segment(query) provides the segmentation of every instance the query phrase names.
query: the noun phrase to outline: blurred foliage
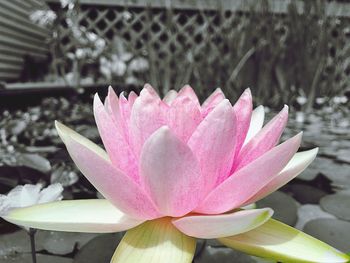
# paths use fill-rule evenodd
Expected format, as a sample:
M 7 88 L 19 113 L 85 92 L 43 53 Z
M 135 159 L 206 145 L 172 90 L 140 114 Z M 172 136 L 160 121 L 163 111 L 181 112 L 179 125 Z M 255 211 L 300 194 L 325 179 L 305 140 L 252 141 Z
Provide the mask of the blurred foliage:
M 252 88 L 259 102 L 275 107 L 283 103 L 292 104 L 298 96 L 305 96 L 308 100 L 303 108 L 310 110 L 314 105 L 316 97 L 341 95 L 350 87 L 350 44 L 343 38 L 349 35 L 350 30 L 343 19 L 326 15 L 326 0 L 304 1 L 303 11 L 298 10 L 296 2 L 291 1 L 286 14 L 276 14 L 271 12 L 267 1 L 257 1 L 256 6 L 252 6 L 250 12 L 234 12 L 227 10 L 207 11 L 204 6 L 199 10 L 200 28 L 196 28 L 195 41 L 200 41 L 200 45 L 190 45 L 186 51 L 181 53 L 170 50 L 162 55 L 160 48 L 141 38 L 137 40 L 143 43 L 141 49 L 137 49 L 116 31 L 112 39 L 103 38 L 92 26 L 86 27 L 80 18 L 86 15 L 86 8 L 83 14 L 80 6 L 76 0 L 65 0 L 56 11 L 56 15 L 41 13 L 42 21 L 36 17 L 36 21 L 42 24 L 46 22 L 52 29 L 51 43 L 53 59 L 52 67 L 56 79 L 63 79 L 67 84 L 78 86 L 84 83 L 109 82 L 140 87 L 142 83 L 151 82 L 163 95 L 170 89 L 178 89 L 185 84 L 190 83 L 203 98 L 217 87 L 221 87 L 230 98 L 235 98 L 248 86 Z M 181 25 L 177 24 L 178 11 L 170 8 L 166 10 L 162 26 L 168 37 L 179 34 Z M 122 13 L 124 24 L 133 21 L 134 14 L 126 8 Z M 144 8 L 149 11 L 149 18 L 142 22 L 144 28 L 150 28 L 154 25 L 151 9 Z M 67 53 L 64 39 L 69 39 L 69 50 Z M 62 39 L 60 35 L 63 31 L 66 36 Z M 220 32 L 215 31 L 220 27 Z M 173 47 L 168 45 L 169 50 Z M 184 14 L 184 24 L 186 19 Z
M 147 60 L 142 57 L 131 54 L 122 39 L 116 37 L 108 44 L 105 39 L 100 36 L 79 23 L 80 9 L 79 1 L 71 0 L 61 0 L 61 9 L 65 11 L 57 14 L 50 10 L 37 10 L 31 14 L 32 21 L 42 26 L 48 27 L 52 33 L 48 41 L 50 48 L 52 60 L 51 67 L 51 73 L 46 76 L 46 80 L 65 84 L 79 88 L 82 84 L 105 83 L 125 83 L 128 85 L 141 85 L 140 77 L 149 67 Z M 65 33 L 67 38 L 69 38 L 74 49 L 67 52 L 63 49 L 60 37 L 62 26 L 66 29 Z
M 79 101 L 72 104 L 65 98 L 49 98 L 43 99 L 40 105 L 17 110 L 4 110 L 1 115 L 0 126 L 0 193 L 5 193 L 17 184 L 34 183 L 41 182 L 45 184 L 60 182 L 66 189 L 65 194 L 65 199 L 71 199 L 75 195 L 82 197 L 86 197 L 97 196 L 94 188 L 87 182 L 85 178 L 79 176 L 79 172 L 72 162 L 64 148 L 62 143 L 54 127 L 54 120 L 64 120 L 68 125 L 72 126 L 79 132 L 85 136 L 95 141 L 100 143 L 98 133 L 93 121 L 92 111 L 90 105 Z

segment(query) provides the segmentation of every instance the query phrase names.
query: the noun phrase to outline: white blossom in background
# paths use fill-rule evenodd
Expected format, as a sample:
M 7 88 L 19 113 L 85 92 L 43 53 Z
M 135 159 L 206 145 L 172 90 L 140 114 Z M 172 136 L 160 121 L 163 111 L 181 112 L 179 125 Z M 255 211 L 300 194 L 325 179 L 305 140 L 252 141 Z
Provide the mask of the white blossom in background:
M 67 5 L 69 9 L 73 9 L 74 7 L 74 0 L 60 0 L 61 6 L 63 8 L 65 8 Z
M 296 122 L 300 123 L 304 123 L 305 121 L 305 116 L 304 112 L 298 111 L 297 113 L 296 111 L 296 115 L 295 118 Z
M 316 99 L 316 103 L 320 105 L 324 104 L 326 102 L 326 98 L 322 97 L 317 97 Z
M 127 21 L 131 19 L 133 16 L 129 11 L 126 11 L 122 12 L 122 15 L 123 19 Z
M 347 103 L 348 100 L 346 96 L 336 96 L 333 98 L 333 102 L 336 104 L 343 104 Z
M 125 62 L 126 62 L 132 59 L 133 55 L 133 54 L 124 50 L 123 52 L 117 55 L 119 59 Z
M 64 189 L 60 183 L 50 184 L 48 187 L 42 189 L 43 185 L 39 184 L 34 185 L 30 184 L 22 185 L 17 186 L 10 191 L 7 195 L 0 195 L 0 216 L 3 216 L 13 209 L 25 207 L 30 206 L 37 204 L 45 203 L 63 199 L 62 198 L 62 193 Z
M 121 57 L 114 54 L 114 56 L 113 54 L 109 60 L 105 57 L 101 57 L 100 60 L 100 72 L 108 79 L 106 80 L 111 80 L 113 75 L 120 77 L 124 75 L 127 69 L 127 66 L 124 59 Z
M 112 62 L 111 69 L 112 73 L 113 73 L 117 76 L 123 76 L 125 74 L 127 67 L 124 61 L 120 60 L 115 60 Z
M 129 69 L 132 71 L 137 72 L 142 72 L 148 70 L 149 66 L 149 61 L 142 57 L 139 57 L 132 60 L 129 65 Z
M 302 106 L 303 105 L 307 102 L 307 98 L 303 96 L 298 96 L 296 99 L 297 103 Z
M 128 76 L 125 81 L 126 84 L 129 85 L 138 85 L 139 83 L 139 81 L 136 77 L 132 76 Z
M 56 13 L 51 10 L 37 10 L 30 14 L 30 20 L 39 25 L 42 26 L 52 25 L 54 21 L 57 17 Z
M 107 80 L 111 80 L 112 76 L 111 68 L 110 66 L 110 62 L 106 59 L 108 58 L 102 57 L 101 56 L 99 63 L 100 61 L 100 69 L 99 69 L 102 75 L 103 74 Z

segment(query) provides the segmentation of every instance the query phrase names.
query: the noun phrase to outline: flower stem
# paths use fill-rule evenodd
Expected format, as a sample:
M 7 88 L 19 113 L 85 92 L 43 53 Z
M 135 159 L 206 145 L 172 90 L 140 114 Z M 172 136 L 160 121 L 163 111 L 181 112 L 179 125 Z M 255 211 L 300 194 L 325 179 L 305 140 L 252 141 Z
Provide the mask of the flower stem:
M 37 263 L 36 257 L 36 253 L 35 240 L 36 229 L 30 228 L 29 227 L 29 231 L 28 233 L 30 237 L 31 248 L 32 260 L 33 263 Z

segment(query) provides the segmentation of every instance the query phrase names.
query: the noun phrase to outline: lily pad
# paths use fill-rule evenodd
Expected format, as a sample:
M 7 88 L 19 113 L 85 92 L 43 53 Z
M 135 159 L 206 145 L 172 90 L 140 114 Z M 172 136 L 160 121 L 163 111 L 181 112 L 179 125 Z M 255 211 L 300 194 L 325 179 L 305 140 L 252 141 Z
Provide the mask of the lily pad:
M 338 163 L 331 159 L 322 157 L 317 157 L 304 172 L 300 174 L 297 178 L 303 180 L 307 181 L 311 181 L 315 179 L 317 175 L 323 175 L 332 181 L 332 185 L 338 187 L 346 188 L 350 188 L 350 164 L 342 164 Z
M 68 168 L 65 164 L 61 164 L 63 165 L 54 165 L 52 170 L 53 170 L 52 174 L 51 175 L 50 181 L 52 184 L 55 183 L 60 183 L 63 187 L 67 187 L 72 185 L 76 183 L 79 179 L 79 177 L 76 172 L 72 171 L 69 166 Z
M 344 221 L 337 219 L 327 219 L 323 218 L 321 219 L 316 219 L 309 222 L 305 225 L 303 231 L 313 236 L 318 239 L 319 239 L 344 252 L 348 252 L 350 249 L 350 222 Z
M 13 135 L 17 135 L 23 132 L 27 127 L 28 126 L 26 122 L 22 120 L 13 120 L 8 123 L 8 127 L 10 130 L 10 134 Z
M 346 164 L 337 164 L 336 166 L 332 166 L 332 172 L 329 168 L 328 171 L 325 171 L 324 175 L 332 181 L 332 185 L 339 188 L 350 188 L 350 165 Z
M 206 245 L 208 246 L 215 247 L 226 247 L 216 239 L 207 239 L 206 241 Z
M 332 194 L 334 195 L 329 195 L 322 198 L 320 202 L 321 207 L 326 211 L 334 215 L 340 219 L 350 221 L 350 194 Z
M 20 153 L 17 160 L 19 165 L 22 165 L 39 171 L 43 173 L 46 173 L 50 171 L 51 169 L 51 165 L 49 161 L 45 158 L 37 154 L 33 154 L 23 153 L 21 155 Z
M 203 252 L 201 256 L 194 261 L 196 263 L 210 263 L 214 262 L 229 263 L 235 262 L 246 263 L 253 263 L 257 262 L 248 255 L 229 248 L 220 248 L 207 246 Z
M 66 255 L 74 251 L 75 248 L 79 248 L 86 244 L 90 240 L 97 236 L 97 234 L 77 233 L 67 232 L 45 231 L 43 243 L 43 248 L 49 252 L 56 255 Z
M 329 167 L 334 167 L 334 165 L 336 165 L 333 161 L 327 158 L 319 157 L 317 157 L 309 166 L 307 169 L 297 176 L 298 179 L 301 179 L 306 181 L 310 181 L 316 178 L 317 175 L 322 172 L 329 169 Z
M 314 204 L 318 204 L 320 199 L 328 193 L 320 189 L 309 185 L 303 184 L 289 184 L 291 185 L 287 185 L 284 189 L 292 194 L 292 195 L 296 200 L 302 204 L 307 204 L 305 203 Z
M 25 230 L 21 230 L 13 233 L 8 234 L 4 234 L 0 236 L 0 257 L 4 257 L 23 253 L 28 253 L 31 251 L 30 244 L 30 240 L 29 236 Z M 36 251 L 39 251 L 43 249 L 43 232 L 39 230 L 35 236 L 36 242 Z
M 303 205 L 298 208 L 298 220 L 296 225 L 294 226 L 298 229 L 302 230 L 306 223 L 312 220 L 320 218 L 336 218 L 335 216 L 326 212 L 321 209 L 319 205 L 309 204 L 305 204 L 307 205 Z
M 32 263 L 32 258 L 31 254 L 25 253 L 27 254 L 17 254 L 9 256 L 4 257 L 0 257 L 0 263 Z M 37 254 L 37 263 L 49 263 L 47 262 L 54 263 L 72 263 L 72 259 L 70 258 L 55 256 L 39 254 Z
M 348 149 L 342 149 L 337 151 L 337 159 L 338 161 L 350 164 L 350 150 Z
M 297 220 L 297 204 L 293 198 L 285 193 L 280 191 L 277 191 L 257 202 L 257 208 L 269 207 L 273 209 L 274 211 L 273 218 L 274 218 L 289 225 L 294 226 Z
M 100 136 L 98 131 L 96 127 L 96 126 L 87 125 L 81 124 L 83 125 L 77 125 L 75 128 L 76 131 L 83 136 L 91 140 L 95 141 L 100 139 Z
M 112 234 L 106 234 L 100 235 L 94 238 L 81 248 L 77 254 L 74 259 L 74 263 L 109 263 L 112 257 L 114 252 L 120 241 L 122 237 L 122 233 L 116 233 Z

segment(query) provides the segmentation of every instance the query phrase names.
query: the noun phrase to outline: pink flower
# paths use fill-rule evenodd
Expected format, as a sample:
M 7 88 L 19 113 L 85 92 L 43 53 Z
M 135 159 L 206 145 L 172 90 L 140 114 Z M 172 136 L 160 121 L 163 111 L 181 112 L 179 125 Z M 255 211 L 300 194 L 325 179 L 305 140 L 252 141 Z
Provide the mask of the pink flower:
M 194 238 L 217 238 L 226 245 L 250 253 L 290 261 L 345 262 L 346 256 L 325 244 L 270 218 L 273 212 L 270 208 L 245 210 L 240 211 L 240 207 L 253 203 L 274 191 L 292 179 L 305 169 L 316 156 L 317 149 L 297 153 L 301 140 L 301 133 L 277 145 L 288 120 L 288 110 L 287 106 L 263 127 L 264 111 L 261 105 L 253 111 L 251 93 L 248 88 L 232 107 L 219 88 L 201 105 L 192 88 L 186 86 L 178 92 L 170 91 L 162 100 L 150 85 L 146 85 L 138 97 L 133 91 L 126 99 L 123 94 L 118 98 L 111 88 L 104 104 L 95 95 L 94 102 L 94 115 L 106 151 L 62 124 L 56 123 L 57 130 L 72 158 L 81 171 L 107 200 L 84 200 L 68 201 L 14 211 L 4 219 L 18 224 L 45 229 L 92 232 L 112 232 L 129 230 L 115 252 L 112 262 L 192 262 L 196 242 Z

